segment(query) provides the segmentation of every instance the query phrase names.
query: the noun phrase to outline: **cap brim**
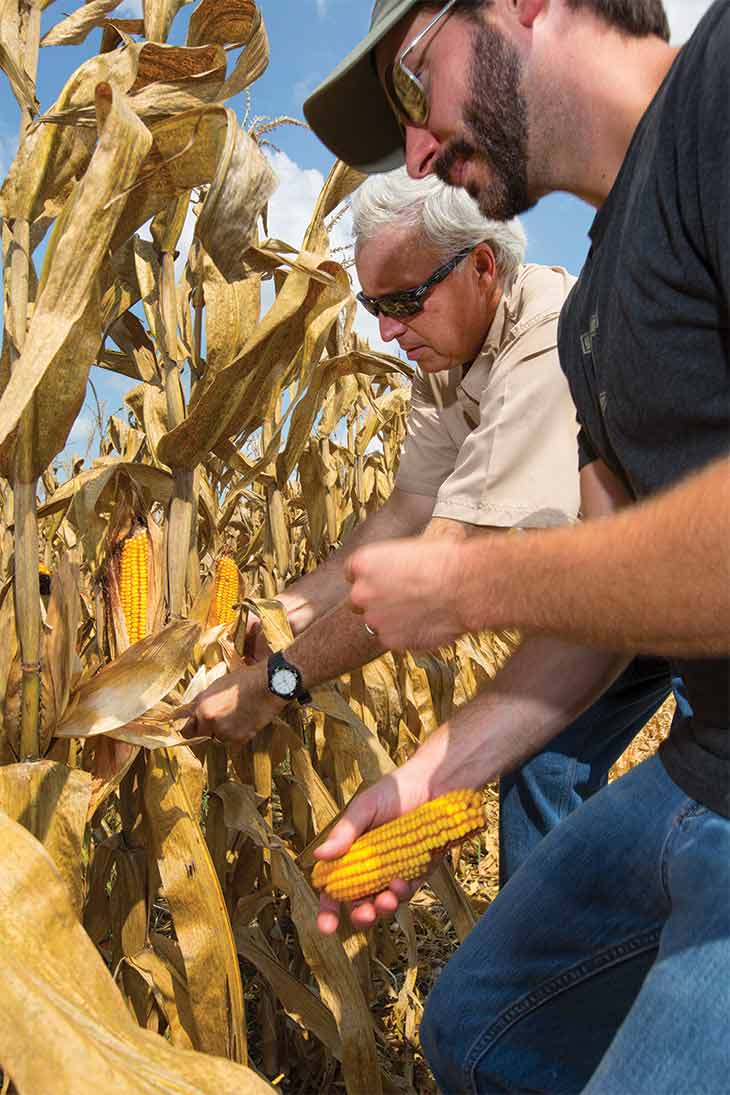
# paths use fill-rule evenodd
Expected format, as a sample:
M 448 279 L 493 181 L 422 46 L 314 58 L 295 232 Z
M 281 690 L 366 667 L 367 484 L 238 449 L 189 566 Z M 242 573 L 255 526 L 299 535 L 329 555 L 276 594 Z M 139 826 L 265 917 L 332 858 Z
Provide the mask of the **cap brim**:
M 414 7 L 418 0 L 401 0 L 368 34 L 304 103 L 304 115 L 315 134 L 340 160 L 359 171 L 370 174 L 392 170 L 404 163 L 403 135 L 377 76 L 371 54 L 378 42 Z

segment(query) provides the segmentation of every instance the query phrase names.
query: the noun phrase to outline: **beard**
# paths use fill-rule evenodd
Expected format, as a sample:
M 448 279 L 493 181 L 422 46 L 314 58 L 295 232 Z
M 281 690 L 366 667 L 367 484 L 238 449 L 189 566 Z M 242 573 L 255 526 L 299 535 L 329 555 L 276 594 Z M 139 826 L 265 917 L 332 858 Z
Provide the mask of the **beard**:
M 448 185 L 450 171 L 459 159 L 473 159 L 485 169 L 487 177 L 484 181 L 471 180 L 465 187 L 486 218 L 507 221 L 535 205 L 528 195 L 527 171 L 528 151 L 528 107 L 522 84 L 520 59 L 516 50 L 506 36 L 480 20 L 474 35 L 469 77 L 470 96 L 464 108 L 464 135 L 453 138 L 445 145 L 435 164 L 435 173 Z

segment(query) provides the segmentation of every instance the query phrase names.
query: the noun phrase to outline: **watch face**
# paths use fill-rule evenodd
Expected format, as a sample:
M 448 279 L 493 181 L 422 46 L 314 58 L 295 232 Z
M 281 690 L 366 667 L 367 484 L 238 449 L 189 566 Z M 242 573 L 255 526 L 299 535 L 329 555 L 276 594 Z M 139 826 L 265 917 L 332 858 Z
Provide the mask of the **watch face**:
M 291 670 L 287 668 L 278 668 L 271 674 L 271 689 L 277 695 L 284 698 L 289 698 L 294 695 L 297 687 L 297 678 L 295 673 Z

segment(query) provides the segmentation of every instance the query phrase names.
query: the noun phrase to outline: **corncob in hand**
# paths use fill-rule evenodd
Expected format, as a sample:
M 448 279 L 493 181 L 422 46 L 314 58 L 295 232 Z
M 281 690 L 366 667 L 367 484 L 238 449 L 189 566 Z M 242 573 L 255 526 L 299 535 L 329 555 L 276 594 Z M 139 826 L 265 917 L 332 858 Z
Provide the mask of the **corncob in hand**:
M 358 838 L 344 856 L 334 861 L 318 861 L 312 870 L 312 884 L 337 901 L 352 901 L 378 892 L 386 888 L 393 879 L 398 878 L 408 881 L 419 877 L 428 871 L 433 855 L 482 830 L 486 823 L 480 792 L 469 789 L 449 792 Z
M 146 529 L 142 528 L 125 541 L 121 552 L 119 585 L 121 602 L 126 624 L 130 646 L 147 635 L 147 614 L 149 579 L 149 537 Z

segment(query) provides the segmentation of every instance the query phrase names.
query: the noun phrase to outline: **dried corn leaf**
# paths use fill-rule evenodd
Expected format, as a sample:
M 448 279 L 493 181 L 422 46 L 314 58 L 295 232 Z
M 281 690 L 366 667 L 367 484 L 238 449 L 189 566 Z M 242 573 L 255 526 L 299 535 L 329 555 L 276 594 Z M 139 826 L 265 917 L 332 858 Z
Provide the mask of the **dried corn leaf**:
M 5 73 L 10 83 L 11 88 L 19 106 L 33 115 L 36 113 L 39 104 L 35 96 L 34 84 L 22 66 L 17 60 L 17 56 L 6 43 L 0 40 L 0 67 Z
M 137 376 L 145 383 L 151 383 L 160 379 L 160 374 L 156 358 L 154 346 L 137 316 L 128 311 L 110 326 L 107 333 L 117 344 L 133 361 Z
M 43 732 L 41 740 L 41 753 L 45 752 L 49 744 L 52 725 L 60 717 L 68 705 L 72 681 L 79 667 L 76 646 L 78 630 L 81 619 L 81 604 L 79 590 L 79 570 L 77 565 L 71 564 L 66 555 L 61 555 L 53 576 L 47 616 L 47 626 L 49 631 L 44 640 L 44 656 L 43 677 L 50 678 L 49 692 L 53 698 L 52 712 L 42 711 Z
M 351 961 L 337 935 L 322 935 L 317 926 L 319 901 L 309 884 L 280 841 L 257 812 L 253 793 L 250 788 L 228 782 L 217 788 L 216 793 L 224 802 L 226 826 L 247 833 L 259 846 L 270 850 L 276 884 L 288 894 L 301 949 L 318 983 L 322 1000 L 334 1017 L 341 1041 L 343 1070 L 348 1095 L 381 1095 L 382 1080 L 377 1058 L 371 1016 Z
M 259 320 L 261 307 L 261 278 L 256 274 L 247 276 L 242 279 L 230 281 L 224 277 L 207 254 L 202 252 L 202 284 L 205 307 L 205 324 L 206 370 L 204 384 L 208 385 L 219 371 L 227 366 L 240 355 L 246 342 Z
M 175 16 L 179 10 L 188 0 L 145 0 L 144 7 L 144 17 L 145 37 L 151 42 L 165 42 Z
M 269 59 L 269 43 L 260 10 L 252 0 L 201 0 L 191 15 L 188 32 L 188 45 L 215 42 L 227 47 L 242 46 L 242 51 L 220 94 L 220 99 L 224 100 L 242 91 L 257 79 L 266 69 Z
M 198 624 L 177 619 L 157 634 L 149 636 L 130 647 L 113 663 L 105 667 L 90 680 L 80 685 L 73 695 L 69 708 L 56 730 L 57 736 L 83 738 L 91 735 L 114 732 L 137 719 L 165 697 L 180 680 L 190 660 L 200 629 Z
M 302 250 L 327 253 L 329 249 L 329 240 L 324 219 L 361 184 L 365 176 L 337 159 L 331 169 L 320 194 L 303 241 Z
M 61 878 L 43 847 L 17 823 L 0 815 L 0 900 L 5 911 L 0 943 L 0 991 L 4 1003 L 0 1013 L 0 1059 L 21 1095 L 72 1091 L 76 1095 L 98 1095 L 99 1091 L 113 1091 L 119 1095 L 260 1095 L 273 1089 L 249 1069 L 231 1062 L 175 1048 L 155 1034 L 138 1028 L 97 951 L 76 917 Z
M 196 1045 L 206 1052 L 245 1062 L 247 1054 L 242 988 L 233 938 L 222 892 L 207 848 L 181 778 L 176 752 L 160 750 L 150 755 L 145 780 L 145 805 L 152 848 L 175 926 L 176 936 L 183 956 L 196 1027 Z
M 45 376 L 47 380 L 33 400 L 37 433 L 33 451 L 33 474 L 38 476 L 63 447 L 84 396 L 87 371 L 102 336 L 96 325 L 94 303 L 98 289 L 97 276 L 121 210 L 114 199 L 136 176 L 152 139 L 118 93 L 101 84 L 97 94 L 99 144 L 86 174 L 67 203 L 49 244 L 39 290 L 25 345 L 0 399 L 0 442 L 4 462 L 11 459 L 14 432 L 23 410 L 29 405 Z
M 0 766 L 0 811 L 21 824 L 40 841 L 55 864 L 66 887 L 67 896 L 77 916 L 81 915 L 83 901 L 82 878 L 82 848 L 91 789 L 91 778 L 88 773 L 48 760 Z
M 148 946 L 135 954 L 127 957 L 127 964 L 135 969 L 146 982 L 151 990 L 158 1006 L 164 1015 L 169 1025 L 171 1042 L 175 1046 L 186 1049 L 194 1049 L 194 1037 L 195 1027 L 192 1007 L 184 974 L 180 974 L 176 968 L 154 949 Z
M 336 285 L 324 286 L 296 269 L 291 272 L 271 308 L 252 334 L 241 357 L 219 373 L 191 407 L 185 421 L 162 439 L 157 453 L 166 463 L 173 458 L 177 464 L 192 467 L 201 462 L 217 443 L 257 425 L 271 415 L 269 410 L 278 402 L 282 389 L 292 380 L 303 362 L 316 362 L 339 308 L 349 293 L 349 281 L 341 268 L 312 256 L 299 256 L 315 269 L 325 269 L 335 275 Z
M 235 116 L 230 110 L 227 114 L 229 123 L 215 173 L 198 218 L 195 233 L 204 248 L 224 277 L 231 281 L 239 279 L 244 271 L 244 255 L 250 243 L 255 241 L 257 221 L 263 209 L 276 188 L 277 179 L 269 163 L 254 140 L 242 127 L 235 124 Z M 236 228 L 232 233 L 231 226 L 235 224 Z
M 238 925 L 233 929 L 238 953 L 254 965 L 265 978 L 280 1001 L 287 1014 L 296 1022 L 316 1036 L 336 1059 L 342 1060 L 342 1048 L 337 1028 L 331 1013 L 314 994 L 280 963 L 266 941 L 266 937 L 260 929 Z
M 96 736 L 86 740 L 84 751 L 84 768 L 92 774 L 91 796 L 87 816 L 91 818 L 99 807 L 112 792 L 116 791 L 139 753 L 139 746 L 135 746 L 103 736 Z
M 90 32 L 104 21 L 108 13 L 118 6 L 121 0 L 90 0 L 78 8 L 71 14 L 52 27 L 43 37 L 40 42 L 41 46 L 73 45 L 82 43 Z

